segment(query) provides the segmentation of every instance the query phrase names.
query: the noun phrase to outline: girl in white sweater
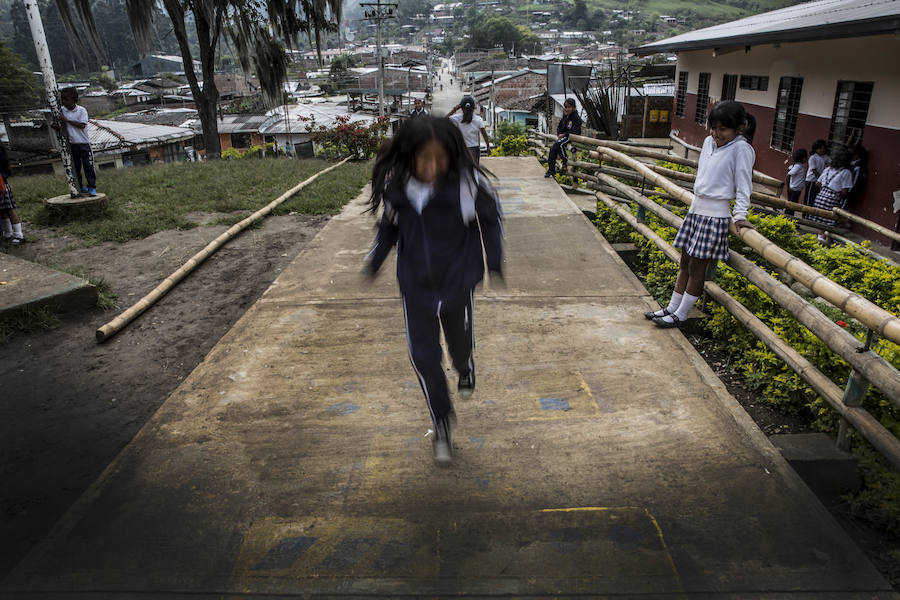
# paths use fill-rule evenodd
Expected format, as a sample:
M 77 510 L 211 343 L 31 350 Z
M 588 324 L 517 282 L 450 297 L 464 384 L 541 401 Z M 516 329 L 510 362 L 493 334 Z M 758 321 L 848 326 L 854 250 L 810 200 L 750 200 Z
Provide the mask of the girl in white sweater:
M 732 101 L 723 101 L 716 105 L 709 114 L 707 122 L 711 135 L 705 139 L 700 156 L 694 190 L 695 199 L 672 245 L 682 250 L 679 272 L 669 305 L 658 311 L 645 313 L 645 317 L 661 328 L 678 327 L 683 323 L 702 291 L 709 260 L 727 260 L 729 256 L 728 241 L 729 225 L 733 218 L 736 229 L 754 228 L 747 218 L 750 201 L 755 153 L 751 145 L 756 125 L 755 117 L 746 112 L 742 104 Z M 732 212 L 730 204 L 733 199 L 735 204 Z

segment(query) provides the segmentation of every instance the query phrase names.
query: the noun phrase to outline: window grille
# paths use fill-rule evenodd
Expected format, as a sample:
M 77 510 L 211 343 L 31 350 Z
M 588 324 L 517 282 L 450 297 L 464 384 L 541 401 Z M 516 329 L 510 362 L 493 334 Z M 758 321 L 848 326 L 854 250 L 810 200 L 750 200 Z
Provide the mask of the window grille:
M 700 72 L 699 77 L 697 99 L 697 104 L 695 116 L 695 121 L 699 124 L 705 126 L 706 124 L 709 96 L 710 73 L 704 73 Z
M 858 141 L 861 141 L 866 122 L 873 89 L 873 82 L 838 81 L 829 137 L 829 148 L 845 147 L 851 134 L 856 129 L 859 133 Z
M 758 91 L 768 91 L 768 76 L 744 75 L 740 75 L 740 89 Z
M 680 117 L 686 117 L 686 103 L 688 79 L 689 73 L 685 71 L 681 71 L 679 74 L 676 103 L 676 115 Z
M 738 81 L 738 75 L 724 74 L 721 95 L 721 100 L 735 100 Z
M 796 127 L 803 82 L 803 77 L 782 77 L 780 81 L 771 141 L 771 147 L 787 152 L 793 151 L 793 144 Z

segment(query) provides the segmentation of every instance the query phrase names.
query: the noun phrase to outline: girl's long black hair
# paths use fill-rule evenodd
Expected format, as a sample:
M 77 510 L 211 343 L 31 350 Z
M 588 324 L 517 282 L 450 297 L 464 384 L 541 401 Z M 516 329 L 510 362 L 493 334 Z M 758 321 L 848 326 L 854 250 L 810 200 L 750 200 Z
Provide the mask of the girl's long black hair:
M 466 169 L 473 170 L 485 175 L 490 174 L 474 162 L 464 142 L 459 128 L 447 117 L 438 118 L 431 115 L 408 120 L 402 125 L 391 139 L 385 141 L 379 149 L 373 170 L 372 181 L 372 192 L 369 203 L 371 211 L 376 211 L 381 203 L 383 195 L 388 185 L 405 185 L 414 170 L 415 155 L 429 142 L 435 139 L 444 148 L 448 158 L 448 170 L 446 177 L 453 175 L 457 177 Z
M 471 123 L 475 107 L 475 100 L 470 96 L 464 96 L 460 102 L 460 106 L 462 109 L 462 123 Z
M 729 100 L 720 102 L 710 111 L 707 121 L 707 125 L 712 128 L 717 124 L 720 124 L 730 128 L 739 130 L 740 134 L 752 145 L 756 127 L 756 118 L 746 110 L 741 103 Z

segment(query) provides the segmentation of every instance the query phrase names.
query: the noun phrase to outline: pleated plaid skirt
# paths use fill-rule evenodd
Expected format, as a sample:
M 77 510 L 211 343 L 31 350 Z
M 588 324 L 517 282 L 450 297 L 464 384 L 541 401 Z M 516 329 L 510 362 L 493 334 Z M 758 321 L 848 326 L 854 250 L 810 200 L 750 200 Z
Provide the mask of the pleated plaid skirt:
M 17 208 L 12 191 L 5 179 L 0 182 L 0 210 L 8 210 Z M 2 178 L 1 174 L 0 178 Z
M 820 190 L 813 201 L 813 207 L 825 210 L 830 210 L 841 205 L 841 199 L 838 192 L 825 185 Z M 808 219 L 828 225 L 834 225 L 835 221 L 816 215 L 811 215 Z
M 728 241 L 728 229 L 731 219 L 727 217 L 714 217 L 694 214 L 689 212 L 686 217 L 673 242 L 673 246 L 681 249 L 691 257 L 701 259 L 727 260 L 729 256 Z

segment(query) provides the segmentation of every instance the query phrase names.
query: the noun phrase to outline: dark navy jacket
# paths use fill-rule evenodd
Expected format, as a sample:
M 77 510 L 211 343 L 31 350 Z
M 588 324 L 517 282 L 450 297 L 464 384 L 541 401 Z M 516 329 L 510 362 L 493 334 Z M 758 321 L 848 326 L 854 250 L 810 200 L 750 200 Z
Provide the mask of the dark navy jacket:
M 560 120 L 557 129 L 557 134 L 565 134 L 567 138 L 571 134 L 580 135 L 582 132 L 582 125 L 583 121 L 576 111 L 574 111 L 568 115 L 564 115 Z
M 462 206 L 459 175 L 451 174 L 435 186 L 435 191 L 420 215 L 407 198 L 403 184 L 389 184 L 382 198 L 384 210 L 379 223 L 374 247 L 369 255 L 368 267 L 373 274 L 381 267 L 393 246 L 397 245 L 397 276 L 400 289 L 404 297 L 435 307 L 440 303 L 451 305 L 468 301 L 471 292 L 484 276 L 484 256 L 490 271 L 502 274 L 502 223 L 499 203 L 493 191 L 484 183 L 478 187 L 474 199 L 474 213 Z

